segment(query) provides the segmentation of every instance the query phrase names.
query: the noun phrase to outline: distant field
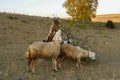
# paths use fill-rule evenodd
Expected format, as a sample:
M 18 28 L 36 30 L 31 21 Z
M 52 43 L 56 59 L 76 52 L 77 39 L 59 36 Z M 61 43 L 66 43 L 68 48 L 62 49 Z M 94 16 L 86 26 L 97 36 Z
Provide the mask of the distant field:
M 112 20 L 114 22 L 120 22 L 120 14 L 106 14 L 104 15 L 98 15 L 93 19 L 91 20 L 94 22 L 107 22 L 108 20 Z

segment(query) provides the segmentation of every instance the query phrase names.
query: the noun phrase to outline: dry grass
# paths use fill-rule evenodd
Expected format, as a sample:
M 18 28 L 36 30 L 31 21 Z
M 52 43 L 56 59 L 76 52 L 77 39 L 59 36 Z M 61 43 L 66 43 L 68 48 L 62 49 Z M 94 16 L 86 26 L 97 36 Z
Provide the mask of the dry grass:
M 108 20 L 112 20 L 114 22 L 120 22 L 120 14 L 107 14 L 105 15 L 98 15 L 94 18 L 91 20 L 94 22 L 107 22 Z
M 26 49 L 32 42 L 39 41 L 43 40 L 47 35 L 50 27 L 52 23 L 52 19 L 48 18 L 37 17 L 31 16 L 2 13 L 0 13 L 0 80 L 120 80 L 120 75 L 119 77 L 120 69 L 120 36 L 119 38 L 120 32 L 120 23 L 115 23 L 116 27 L 116 29 L 112 30 L 108 29 L 105 27 L 105 23 L 99 22 L 100 23 L 93 22 L 95 23 L 85 23 L 86 28 L 82 29 L 78 26 L 81 24 L 77 25 L 73 25 L 76 26 L 71 30 L 72 32 L 71 33 L 76 37 L 80 39 L 84 39 L 87 35 L 91 35 L 91 36 L 88 41 L 88 42 L 85 43 L 86 47 L 86 49 L 89 49 L 96 52 L 97 55 L 96 62 L 83 61 L 82 63 L 84 68 L 82 69 L 77 69 L 75 66 L 75 61 L 71 60 L 64 60 L 62 64 L 63 64 L 63 70 L 59 70 L 59 72 L 55 72 L 51 70 L 52 65 L 51 60 L 39 60 L 36 66 L 36 72 L 34 76 L 30 73 L 26 72 L 26 66 L 27 64 L 25 58 L 24 53 Z M 61 23 L 66 26 L 69 21 L 63 21 L 62 19 Z M 77 40 L 78 41 L 77 45 L 83 46 L 82 42 Z M 11 16 L 12 18 L 8 17 Z

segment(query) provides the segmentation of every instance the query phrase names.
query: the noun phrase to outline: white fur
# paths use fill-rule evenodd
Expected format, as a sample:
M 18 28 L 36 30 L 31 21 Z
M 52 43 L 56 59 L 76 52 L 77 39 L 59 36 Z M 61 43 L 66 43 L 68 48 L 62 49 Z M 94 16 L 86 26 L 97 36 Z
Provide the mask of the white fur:
M 61 32 L 62 33 L 61 29 L 60 28 L 56 33 L 54 37 L 53 36 L 53 41 L 56 40 L 58 40 L 62 42 Z
M 96 56 L 95 52 L 89 51 L 88 52 L 89 59 L 90 57 L 93 61 L 94 60 L 96 59 L 95 55 Z
M 72 44 L 73 40 L 73 39 L 70 38 L 70 39 L 63 41 L 64 44 L 68 44 L 68 43 Z
M 81 60 L 80 62 L 81 58 L 88 57 L 92 59 L 93 60 L 95 60 L 95 52 L 89 51 L 86 50 L 78 46 L 74 46 L 70 44 L 62 44 L 59 57 L 58 56 L 58 60 L 59 66 L 60 66 L 63 59 L 66 57 L 72 58 L 77 60 L 77 65 L 76 63 L 77 67 L 81 66 L 79 67 L 83 66 L 81 64 Z

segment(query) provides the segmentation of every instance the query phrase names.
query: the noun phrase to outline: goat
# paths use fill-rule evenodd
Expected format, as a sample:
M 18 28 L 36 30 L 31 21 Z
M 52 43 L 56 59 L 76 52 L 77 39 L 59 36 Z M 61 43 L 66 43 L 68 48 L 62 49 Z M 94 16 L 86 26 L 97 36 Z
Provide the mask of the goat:
M 43 42 L 48 42 L 52 41 L 52 40 L 59 28 L 59 24 L 58 26 L 59 22 L 59 21 L 55 19 L 53 24 L 50 28 L 48 35 L 46 40 L 43 40 Z
M 61 63 L 64 58 L 72 58 L 76 60 L 77 60 L 76 66 L 79 67 L 83 68 L 82 67 L 81 62 L 81 58 L 86 57 L 88 57 L 92 59 L 93 60 L 95 60 L 95 52 L 89 51 L 86 50 L 81 48 L 82 47 L 76 46 L 71 45 L 73 44 L 68 44 L 66 43 L 65 45 L 65 43 L 61 45 L 60 56 L 59 54 L 57 61 L 58 59 L 58 65 L 61 69 Z
M 62 41 L 61 34 L 61 30 L 59 30 L 55 33 L 57 34 L 53 37 L 53 41 L 46 43 L 47 42 L 38 41 L 40 42 L 35 42 L 29 46 L 26 52 L 25 51 L 25 56 L 28 62 L 27 69 L 28 72 L 31 67 L 32 74 L 33 73 L 35 73 L 35 63 L 38 58 L 46 58 L 51 57 L 52 58 L 53 68 L 56 72 L 57 70 L 57 61 L 56 60 L 58 56 L 60 53 L 60 44 Z

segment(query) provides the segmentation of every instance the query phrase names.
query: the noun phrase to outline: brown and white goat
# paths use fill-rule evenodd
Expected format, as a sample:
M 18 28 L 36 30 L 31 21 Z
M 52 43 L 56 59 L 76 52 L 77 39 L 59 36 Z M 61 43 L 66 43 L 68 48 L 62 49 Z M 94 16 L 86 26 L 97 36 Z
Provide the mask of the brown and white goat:
M 50 28 L 48 35 L 46 40 L 43 40 L 43 42 L 48 42 L 52 41 L 52 40 L 56 33 L 59 29 L 60 28 L 59 25 L 59 21 L 55 19 L 54 18 L 54 23 L 53 24 Z

